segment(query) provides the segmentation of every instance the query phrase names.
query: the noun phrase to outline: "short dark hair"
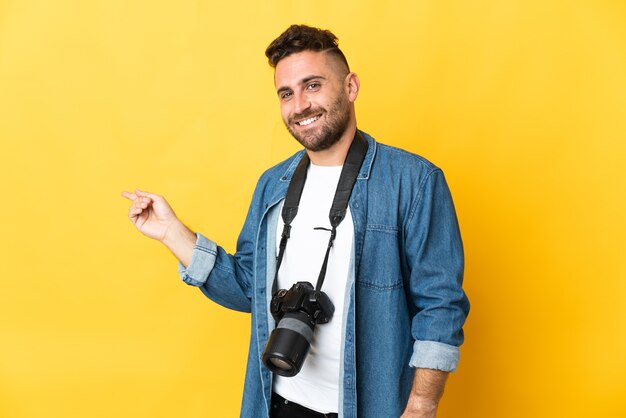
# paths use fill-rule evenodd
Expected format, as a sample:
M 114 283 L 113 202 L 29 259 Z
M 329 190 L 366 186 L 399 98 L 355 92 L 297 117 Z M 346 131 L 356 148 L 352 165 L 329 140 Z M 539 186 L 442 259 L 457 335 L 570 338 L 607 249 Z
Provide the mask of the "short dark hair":
M 323 51 L 334 55 L 340 59 L 345 65 L 347 70 L 350 72 L 348 62 L 343 53 L 338 46 L 338 38 L 330 31 L 304 25 L 292 25 L 268 46 L 265 52 L 271 67 L 275 68 L 279 61 L 292 54 L 308 50 L 313 51 Z

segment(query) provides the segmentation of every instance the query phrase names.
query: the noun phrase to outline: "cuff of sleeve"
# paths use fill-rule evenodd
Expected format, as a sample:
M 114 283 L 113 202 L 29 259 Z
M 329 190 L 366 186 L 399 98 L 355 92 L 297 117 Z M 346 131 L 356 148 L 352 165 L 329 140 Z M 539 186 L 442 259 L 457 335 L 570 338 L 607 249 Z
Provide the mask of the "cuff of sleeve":
M 201 286 L 205 284 L 215 264 L 217 253 L 217 244 L 196 232 L 197 239 L 192 254 L 191 260 L 187 269 L 180 261 L 178 264 L 178 271 L 182 280 L 189 285 L 194 286 Z
M 460 352 L 459 347 L 438 342 L 432 341 L 423 341 L 417 340 L 414 344 L 414 351 L 409 363 L 413 368 L 425 368 L 439 370 L 448 372 L 452 372 L 456 370 L 459 360 Z

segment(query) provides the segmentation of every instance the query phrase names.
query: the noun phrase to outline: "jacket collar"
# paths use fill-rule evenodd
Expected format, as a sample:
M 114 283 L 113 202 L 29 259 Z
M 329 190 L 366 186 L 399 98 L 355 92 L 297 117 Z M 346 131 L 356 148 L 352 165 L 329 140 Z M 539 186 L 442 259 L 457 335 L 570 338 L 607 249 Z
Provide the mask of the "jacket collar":
M 364 132 L 359 130 L 364 139 L 368 142 L 368 149 L 361 167 L 357 180 L 368 180 L 370 175 L 371 167 L 376 154 L 377 143 L 371 136 Z M 290 182 L 294 172 L 303 156 L 306 150 L 302 150 L 296 154 L 287 169 L 280 178 L 280 181 L 288 183 Z

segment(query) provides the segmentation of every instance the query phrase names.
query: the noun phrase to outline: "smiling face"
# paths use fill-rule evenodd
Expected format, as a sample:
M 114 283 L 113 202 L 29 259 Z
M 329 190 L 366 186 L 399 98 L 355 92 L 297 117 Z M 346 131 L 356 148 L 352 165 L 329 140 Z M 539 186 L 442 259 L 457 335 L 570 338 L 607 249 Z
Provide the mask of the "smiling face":
M 290 55 L 278 62 L 275 72 L 275 83 L 280 103 L 282 118 L 288 130 L 307 150 L 315 152 L 327 150 L 341 140 L 350 125 L 355 123 L 353 103 L 358 89 L 358 81 L 355 74 L 348 72 L 346 67 L 335 57 L 325 51 L 304 51 Z

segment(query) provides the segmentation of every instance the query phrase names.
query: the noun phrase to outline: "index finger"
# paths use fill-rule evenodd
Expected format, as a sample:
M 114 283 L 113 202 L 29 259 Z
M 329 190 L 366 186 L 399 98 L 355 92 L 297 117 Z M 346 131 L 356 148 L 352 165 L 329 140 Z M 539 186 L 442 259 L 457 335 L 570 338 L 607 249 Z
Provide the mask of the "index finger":
M 125 191 L 124 191 L 120 194 L 124 197 L 128 199 L 133 201 L 138 198 L 136 194 Z

